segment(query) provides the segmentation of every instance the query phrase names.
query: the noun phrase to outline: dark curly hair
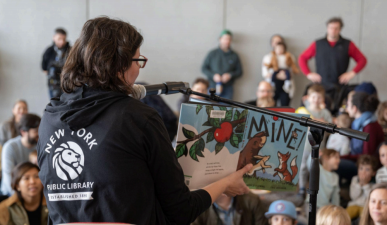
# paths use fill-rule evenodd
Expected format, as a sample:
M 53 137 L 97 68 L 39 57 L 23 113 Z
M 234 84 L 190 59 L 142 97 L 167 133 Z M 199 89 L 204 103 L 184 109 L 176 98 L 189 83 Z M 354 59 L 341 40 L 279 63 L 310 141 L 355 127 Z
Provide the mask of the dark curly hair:
M 143 41 L 142 35 L 138 32 L 134 26 L 120 20 L 112 19 L 105 17 L 100 17 L 86 21 L 84 25 L 80 36 L 75 43 L 70 52 L 61 75 L 61 86 L 64 92 L 69 93 L 73 92 L 76 88 L 86 84 L 90 87 L 103 90 L 121 92 L 127 94 L 135 94 L 132 88 L 132 84 L 128 84 L 123 78 L 125 71 L 129 69 L 132 64 L 132 59 L 138 49 L 141 45 Z
M 368 93 L 364 92 L 355 92 L 355 93 L 352 97 L 352 104 L 357 107 L 358 110 L 362 113 L 369 111 L 374 113 L 376 111 L 379 104 L 379 102 L 378 98 L 374 95 L 369 95 Z

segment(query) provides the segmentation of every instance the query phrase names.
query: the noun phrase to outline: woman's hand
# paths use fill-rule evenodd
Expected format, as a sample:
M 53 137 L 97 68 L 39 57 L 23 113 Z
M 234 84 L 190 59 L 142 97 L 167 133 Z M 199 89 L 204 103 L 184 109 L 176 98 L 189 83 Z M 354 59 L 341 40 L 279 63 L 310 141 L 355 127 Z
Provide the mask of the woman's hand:
M 235 172 L 224 178 L 228 180 L 229 184 L 224 193 L 225 194 L 228 196 L 233 197 L 237 195 L 241 195 L 246 194 L 249 192 L 249 188 L 246 185 L 243 180 L 243 175 L 247 173 L 252 167 L 252 164 L 248 164 L 243 168 Z
M 207 186 L 202 189 L 206 190 L 209 193 L 212 199 L 212 203 L 223 193 L 229 196 L 233 196 L 245 194 L 249 192 L 249 188 L 246 185 L 243 180 L 243 175 L 249 171 L 252 167 L 252 164 L 248 164 L 243 168 L 231 174 L 226 177 Z

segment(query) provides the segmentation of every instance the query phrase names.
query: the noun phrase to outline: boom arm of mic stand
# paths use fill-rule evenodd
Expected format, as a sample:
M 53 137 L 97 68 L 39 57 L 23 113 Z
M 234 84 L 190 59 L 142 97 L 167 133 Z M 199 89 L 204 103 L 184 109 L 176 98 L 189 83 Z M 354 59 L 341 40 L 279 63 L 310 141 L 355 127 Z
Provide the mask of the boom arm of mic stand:
M 210 90 L 211 95 L 204 94 L 197 92 L 192 91 L 190 88 L 186 88 L 178 90 L 182 93 L 186 95 L 191 95 L 191 94 L 203 97 L 214 101 L 221 102 L 240 107 L 248 109 L 270 115 L 300 123 L 301 125 L 310 127 L 314 127 L 320 129 L 329 133 L 338 133 L 346 136 L 364 141 L 369 141 L 369 134 L 367 133 L 350 129 L 337 127 L 335 124 L 322 122 L 306 117 L 300 117 L 302 118 L 297 117 L 287 114 L 270 110 L 263 108 L 257 107 L 250 105 L 223 98 L 219 97 L 220 96 L 215 95 L 215 90 Z

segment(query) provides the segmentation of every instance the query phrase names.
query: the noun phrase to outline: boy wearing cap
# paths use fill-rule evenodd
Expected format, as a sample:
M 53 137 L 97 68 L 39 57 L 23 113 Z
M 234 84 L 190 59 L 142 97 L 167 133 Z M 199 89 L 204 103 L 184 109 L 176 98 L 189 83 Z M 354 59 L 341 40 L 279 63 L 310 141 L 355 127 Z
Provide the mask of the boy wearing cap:
M 269 222 L 269 224 L 274 225 L 280 224 L 283 225 L 296 225 L 297 223 L 297 214 L 296 209 L 293 203 L 288 201 L 282 200 L 277 200 L 272 203 L 269 208 L 268 212 L 265 213 L 266 218 L 268 218 Z
M 220 35 L 219 42 L 219 47 L 209 52 L 203 64 L 202 68 L 202 72 L 207 76 L 210 83 L 210 88 L 215 88 L 218 84 L 218 86 L 222 86 L 220 96 L 224 98 L 232 99 L 233 95 L 233 84 L 236 79 L 242 75 L 242 68 L 240 60 L 238 54 L 231 49 L 232 33 L 228 30 L 223 30 Z

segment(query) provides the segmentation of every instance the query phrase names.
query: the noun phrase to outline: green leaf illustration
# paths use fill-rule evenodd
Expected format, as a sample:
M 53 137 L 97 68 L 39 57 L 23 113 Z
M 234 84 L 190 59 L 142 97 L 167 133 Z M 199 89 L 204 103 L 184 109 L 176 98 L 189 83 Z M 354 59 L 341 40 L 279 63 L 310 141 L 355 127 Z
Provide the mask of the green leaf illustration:
M 188 130 L 183 127 L 182 129 L 183 131 L 184 136 L 189 139 L 192 138 L 194 138 L 195 134 L 193 131 Z
M 218 118 L 210 118 L 210 122 L 211 126 L 219 128 L 220 126 L 220 119 Z
M 198 159 L 196 154 L 196 150 L 197 149 L 193 148 L 193 146 L 192 146 L 189 152 L 190 156 L 193 160 L 198 161 Z
M 183 156 L 186 151 L 186 145 L 184 144 L 180 144 L 176 147 L 176 151 L 175 154 L 176 152 L 176 157 L 178 158 L 182 156 Z
M 238 148 L 239 146 L 239 140 L 238 136 L 233 133 L 231 136 L 230 141 L 230 143 L 233 147 Z
M 203 138 L 201 138 L 193 144 L 190 150 L 190 155 L 193 160 L 198 161 L 197 156 L 203 157 L 205 156 L 201 153 L 204 151 L 205 143 Z
M 238 124 L 235 130 L 235 133 L 243 133 L 245 128 L 245 121 L 244 123 Z
M 196 112 L 197 115 L 199 113 L 203 106 L 201 105 L 197 105 Z
M 210 117 L 211 113 L 211 110 L 213 110 L 213 106 L 206 106 L 206 111 L 208 116 Z
M 236 134 L 236 135 L 238 138 L 239 142 L 242 142 L 243 136 L 243 134 Z
M 227 122 L 231 121 L 232 117 L 233 110 L 232 112 L 232 110 L 228 110 L 226 113 L 225 117 L 223 121 L 229 121 Z
M 208 133 L 207 136 L 207 142 L 205 143 L 212 142 L 210 141 L 214 140 L 214 132 L 212 131 Z
M 234 120 L 238 120 L 240 115 L 240 113 L 237 109 L 236 111 L 235 109 Z
M 243 110 L 241 114 L 240 114 L 238 119 L 242 119 L 247 116 L 248 110 L 246 109 L 244 110 Z
M 201 126 L 212 126 L 210 122 L 211 121 L 207 121 Z
M 220 143 L 218 142 L 215 147 L 215 151 L 217 155 L 220 151 L 221 151 L 224 146 L 224 143 Z
M 220 105 L 219 109 L 225 111 L 228 109 L 225 107 L 221 107 Z

